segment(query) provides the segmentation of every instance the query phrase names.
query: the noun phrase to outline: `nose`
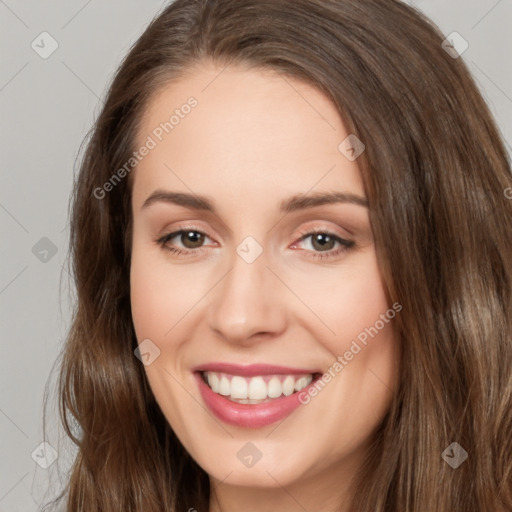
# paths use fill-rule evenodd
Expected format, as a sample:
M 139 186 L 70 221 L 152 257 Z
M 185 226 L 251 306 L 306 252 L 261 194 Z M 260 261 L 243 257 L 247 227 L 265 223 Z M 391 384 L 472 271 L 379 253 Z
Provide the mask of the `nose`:
M 238 345 L 249 345 L 259 340 L 276 337 L 283 333 L 286 328 L 287 318 L 286 298 L 284 294 L 284 286 L 267 267 L 268 262 L 264 251 L 254 262 L 248 262 L 236 252 L 233 257 L 231 268 L 214 289 L 210 297 L 210 304 L 207 310 L 210 329 L 227 342 Z

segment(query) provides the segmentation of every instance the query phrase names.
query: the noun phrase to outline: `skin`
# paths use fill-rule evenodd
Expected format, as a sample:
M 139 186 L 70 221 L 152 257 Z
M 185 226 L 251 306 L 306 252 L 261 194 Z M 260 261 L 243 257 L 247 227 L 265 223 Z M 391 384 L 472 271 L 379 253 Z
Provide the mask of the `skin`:
M 160 355 L 144 369 L 161 409 L 187 450 L 211 477 L 210 511 L 259 511 L 347 510 L 351 495 L 348 486 L 360 466 L 371 436 L 389 408 L 397 377 L 397 347 L 392 321 L 386 324 L 323 390 L 281 422 L 257 429 L 237 427 L 219 421 L 205 407 L 190 368 L 207 362 L 264 363 L 327 371 L 350 347 L 353 340 L 390 308 L 379 269 L 367 207 L 348 203 L 327 204 L 283 214 L 279 210 L 280 203 L 294 194 L 340 191 L 366 197 L 356 159 L 352 163 L 337 148 L 348 134 L 334 106 L 321 92 L 306 84 L 270 71 L 230 66 L 226 69 L 204 62 L 156 94 L 144 114 L 138 137 L 140 143 L 192 95 L 199 103 L 138 165 L 133 176 L 133 237 L 131 271 L 131 295 L 133 319 L 138 342 L 148 338 L 160 349 Z M 157 189 L 208 196 L 218 210 L 216 214 L 163 202 L 154 202 L 143 209 L 144 201 Z M 206 235 L 202 246 L 182 235 L 167 242 L 167 246 L 188 250 L 188 254 L 174 255 L 157 242 L 163 235 L 190 228 Z M 337 254 L 340 244 L 315 245 L 313 236 L 302 238 L 310 230 L 320 230 L 353 241 L 356 245 Z M 254 238 L 264 251 L 253 263 L 247 263 L 235 250 L 248 235 Z M 263 455 L 255 465 L 247 469 L 236 456 L 238 451 L 250 440 Z M 328 252 L 333 256 L 321 259 L 312 255 Z

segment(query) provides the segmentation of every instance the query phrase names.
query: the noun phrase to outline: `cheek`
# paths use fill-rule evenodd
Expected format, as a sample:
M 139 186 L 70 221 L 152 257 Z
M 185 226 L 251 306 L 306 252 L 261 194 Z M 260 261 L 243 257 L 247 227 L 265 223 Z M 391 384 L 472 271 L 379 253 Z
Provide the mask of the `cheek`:
M 375 420 L 381 419 L 388 407 L 398 374 L 398 349 L 393 319 L 399 314 L 400 306 L 390 304 L 385 293 L 385 286 L 379 270 L 374 251 L 366 253 L 349 271 L 339 273 L 339 278 L 329 284 L 325 281 L 324 293 L 310 294 L 311 304 L 331 332 L 317 337 L 318 341 L 331 353 L 331 364 L 324 373 L 327 388 L 336 396 L 342 410 L 355 413 L 349 422 L 353 432 L 367 433 L 368 425 L 373 425 Z M 318 329 L 317 333 L 325 333 L 327 329 Z
M 186 339 L 186 322 L 180 322 L 197 300 L 198 291 L 187 285 L 191 277 L 177 271 L 170 272 L 164 258 L 158 257 L 142 243 L 133 246 L 130 276 L 131 308 L 134 327 L 138 342 L 148 339 L 157 346 L 160 351 L 157 356 L 154 348 L 150 350 L 153 361 L 145 367 L 146 376 L 156 399 L 175 431 L 184 442 L 190 443 L 188 431 L 185 427 L 188 423 L 187 419 L 198 413 L 194 409 L 196 402 L 190 398 L 183 385 L 184 379 L 191 377 L 183 375 L 181 368 L 181 347 Z
M 375 326 L 381 339 L 391 335 L 391 320 L 396 313 L 388 302 L 385 291 L 385 286 L 378 267 L 375 252 L 368 250 L 338 269 L 318 272 L 314 277 L 310 276 L 306 279 L 295 280 L 297 295 L 302 297 L 316 317 L 314 324 L 316 337 L 332 354 L 339 355 L 349 349 L 353 340 L 359 339 L 364 344 L 365 338 L 370 339 L 370 333 L 375 336 Z
M 136 243 L 132 255 L 130 275 L 130 288 L 132 315 L 136 334 L 139 341 L 145 338 L 155 338 L 155 340 L 163 340 L 169 332 L 184 316 L 201 295 L 201 290 L 197 287 L 200 280 L 189 272 L 176 269 L 171 272 L 165 262 L 165 258 L 155 257 L 154 251 L 149 251 L 143 246 L 138 248 Z
M 338 303 L 338 307 L 333 309 L 330 313 L 336 334 L 335 344 L 338 354 L 350 349 L 354 341 L 366 347 L 365 343 L 369 340 L 377 337 L 381 340 L 391 336 L 391 320 L 394 313 L 387 299 L 377 268 L 373 272 L 370 267 L 367 272 L 360 275 L 345 292 Z

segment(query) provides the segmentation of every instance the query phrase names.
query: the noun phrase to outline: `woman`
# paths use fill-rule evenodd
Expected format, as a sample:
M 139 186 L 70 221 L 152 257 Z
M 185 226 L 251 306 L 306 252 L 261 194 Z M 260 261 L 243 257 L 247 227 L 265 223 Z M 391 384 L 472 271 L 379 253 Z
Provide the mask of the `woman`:
M 78 448 L 67 491 L 68 511 L 216 511 L 246 510 L 396 511 L 511 510 L 512 332 L 512 216 L 510 164 L 494 121 L 461 59 L 443 48 L 443 35 L 416 11 L 395 0 L 176 0 L 153 21 L 120 66 L 87 147 L 73 197 L 71 242 L 78 302 L 61 369 L 61 412 L 66 430 Z

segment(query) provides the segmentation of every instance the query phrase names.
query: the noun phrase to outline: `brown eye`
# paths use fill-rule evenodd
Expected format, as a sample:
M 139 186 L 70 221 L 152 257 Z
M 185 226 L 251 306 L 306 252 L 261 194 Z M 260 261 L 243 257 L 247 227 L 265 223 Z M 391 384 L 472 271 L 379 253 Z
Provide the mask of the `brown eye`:
M 194 249 L 202 246 L 205 238 L 204 234 L 196 231 L 182 231 L 181 233 L 180 240 L 184 246 L 188 249 Z
M 324 233 L 316 233 L 311 235 L 312 245 L 314 249 L 321 251 L 330 250 L 334 248 L 336 243 L 336 239 L 328 234 Z
M 183 252 L 201 249 L 208 237 L 203 233 L 197 230 L 187 229 L 182 229 L 165 235 L 156 241 L 160 246 L 173 252 Z
M 345 252 L 349 250 L 355 246 L 355 241 L 347 240 L 327 231 L 314 231 L 312 232 L 300 233 L 303 235 L 299 242 L 311 257 L 323 259 L 327 258 L 340 256 Z

